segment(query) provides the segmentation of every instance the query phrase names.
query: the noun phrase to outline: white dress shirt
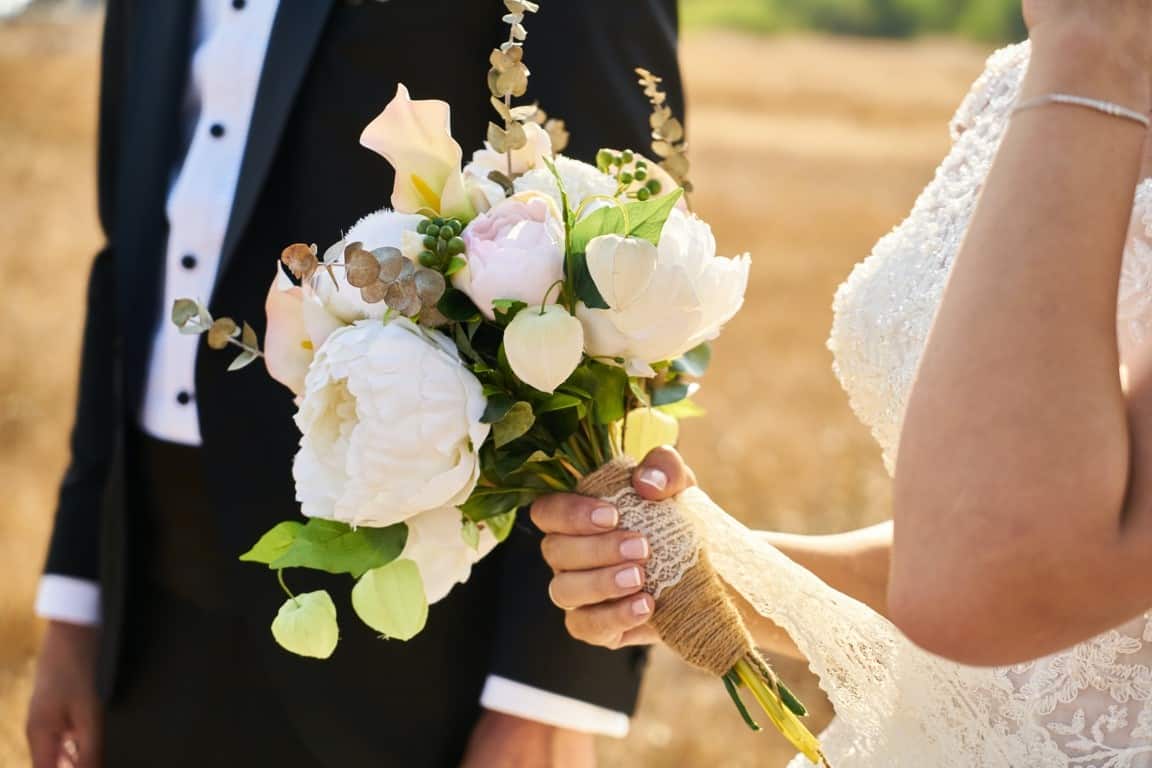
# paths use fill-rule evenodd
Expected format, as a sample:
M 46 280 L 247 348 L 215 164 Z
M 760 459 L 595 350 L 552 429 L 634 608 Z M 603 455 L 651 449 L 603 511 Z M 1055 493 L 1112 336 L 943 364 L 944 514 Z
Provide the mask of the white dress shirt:
M 207 302 L 216 279 L 264 61 L 279 0 L 199 0 L 197 9 L 189 83 L 183 112 L 188 150 L 170 188 L 166 207 L 169 229 L 165 260 L 164 307 L 170 307 L 177 298 L 196 297 Z M 156 329 L 139 421 L 145 433 L 169 442 L 195 446 L 201 444 L 194 385 L 195 360 L 202 339 L 180 334 L 165 315 Z M 573 730 L 622 737 L 628 732 L 629 718 L 624 714 L 493 675 L 487 679 L 480 703 L 488 709 Z M 36 608 L 40 617 L 86 625 L 100 623 L 100 587 L 89 581 L 48 573 L 41 579 Z

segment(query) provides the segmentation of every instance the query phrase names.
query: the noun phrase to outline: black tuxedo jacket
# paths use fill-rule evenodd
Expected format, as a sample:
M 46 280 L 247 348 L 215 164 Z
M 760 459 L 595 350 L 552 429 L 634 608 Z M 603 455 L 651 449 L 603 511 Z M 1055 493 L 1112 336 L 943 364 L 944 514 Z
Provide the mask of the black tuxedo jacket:
M 279 252 L 288 242 L 334 242 L 357 218 L 387 205 L 394 177 L 388 162 L 358 145 L 358 135 L 404 81 L 415 98 L 443 98 L 453 107 L 453 132 L 467 153 L 478 147 L 491 116 L 485 80 L 488 53 L 506 34 L 500 0 L 282 0 L 269 44 L 211 311 L 248 320 L 262 335 L 264 299 Z M 71 463 L 63 481 L 46 570 L 102 582 L 105 610 L 103 689 L 113 700 L 123 624 L 131 614 L 134 566 L 140 555 L 133 522 L 141 470 L 133 427 L 140 404 L 153 328 L 169 316 L 162 302 L 166 190 L 183 154 L 179 115 L 186 84 L 194 0 L 109 0 L 106 24 L 100 109 L 99 208 L 108 243 L 92 267 Z M 316 665 L 268 647 L 269 671 L 286 685 L 283 704 L 313 738 L 370 739 L 381 745 L 382 765 L 435 765 L 453 751 L 475 716 L 479 687 L 489 672 L 626 713 L 632 711 L 644 658 L 637 652 L 609 653 L 571 641 L 546 594 L 547 572 L 537 553 L 538 536 L 523 522 L 510 542 L 477 567 L 474 578 L 432 609 L 427 631 L 409 644 L 381 642 L 355 623 L 343 602 L 344 640 L 332 661 Z M 675 111 L 684 113 L 676 57 L 677 13 L 674 0 L 543 0 L 541 12 L 529 18 L 526 57 L 532 71 L 531 93 L 552 115 L 566 119 L 573 138 L 567 154 L 590 160 L 599 147 L 648 147 L 648 106 L 631 73 L 640 65 L 664 75 Z M 240 554 L 270 525 L 297 513 L 290 468 L 297 443 L 291 395 L 257 366 L 227 374 L 228 356 L 203 349 L 195 373 L 205 476 L 213 505 L 204 524 L 216 525 L 228 551 Z M 234 567 L 235 609 L 265 629 L 281 599 L 270 573 L 248 564 Z M 315 586 L 329 586 L 338 600 L 349 592 L 350 580 L 328 585 L 317 575 Z M 393 752 L 396 743 L 427 743 Z

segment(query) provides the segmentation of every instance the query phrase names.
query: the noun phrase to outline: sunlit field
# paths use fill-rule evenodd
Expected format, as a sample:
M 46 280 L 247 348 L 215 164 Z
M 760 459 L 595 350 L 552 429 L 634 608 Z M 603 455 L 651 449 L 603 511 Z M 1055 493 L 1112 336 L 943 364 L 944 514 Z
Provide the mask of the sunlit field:
M 854 420 L 832 372 L 825 344 L 833 291 L 876 239 L 901 219 L 947 147 L 947 121 L 988 51 L 953 42 L 894 43 L 805 38 L 761 38 L 702 32 L 689 34 L 683 49 L 691 109 L 689 127 L 697 186 L 694 207 L 714 225 L 723 253 L 751 250 L 755 262 L 748 304 L 716 347 L 714 368 L 699 399 L 710 417 L 685 425 L 684 448 L 706 487 L 729 511 L 755 526 L 826 533 L 878 522 L 886 516 L 890 487 L 869 434 Z M 87 268 L 99 238 L 94 211 L 94 129 L 98 28 L 93 20 L 67 26 L 27 21 L 0 24 L 0 254 L 3 267 L 0 297 L 0 556 L 0 768 L 25 766 L 22 725 L 39 625 L 31 616 L 31 602 L 53 511 L 56 483 L 64 465 Z M 746 732 L 718 683 L 658 651 L 645 686 L 640 712 L 629 739 L 601 745 L 604 766 L 770 768 L 783 765 L 791 755 L 776 735 Z M 831 714 L 803 664 L 780 662 L 778 668 L 811 705 L 816 728 Z

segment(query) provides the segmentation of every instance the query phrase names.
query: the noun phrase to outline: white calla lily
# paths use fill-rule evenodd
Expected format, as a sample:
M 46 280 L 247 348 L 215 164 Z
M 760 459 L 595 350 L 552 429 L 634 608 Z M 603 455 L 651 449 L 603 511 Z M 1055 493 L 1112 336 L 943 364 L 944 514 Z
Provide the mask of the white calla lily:
M 505 329 L 504 345 L 509 364 L 518 378 L 538 390 L 551 393 L 571 376 L 582 360 L 584 348 L 584 332 L 582 324 L 562 306 L 553 304 L 545 307 L 535 306 L 522 309 Z
M 476 215 L 461 173 L 462 150 L 451 134 L 450 105 L 440 100 L 412 100 L 406 86 L 399 84 L 395 96 L 382 113 L 365 128 L 361 137 L 361 144 L 386 158 L 395 168 L 395 184 L 391 202 L 397 211 L 416 213 L 429 210 L 441 215 L 469 220 Z

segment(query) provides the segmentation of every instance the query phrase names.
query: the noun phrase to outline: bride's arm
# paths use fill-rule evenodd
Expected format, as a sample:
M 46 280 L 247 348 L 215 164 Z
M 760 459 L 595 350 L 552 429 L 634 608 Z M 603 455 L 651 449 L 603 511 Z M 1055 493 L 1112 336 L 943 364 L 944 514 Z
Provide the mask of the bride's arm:
M 600 501 L 583 496 L 558 494 L 538 501 L 532 508 L 532 519 L 546 535 L 541 547 L 545 558 L 556 573 L 550 589 L 553 601 L 566 610 L 568 628 L 575 637 L 590 643 L 609 647 L 656 642 L 658 638 L 646 624 L 652 609 L 652 599 L 626 579 L 617 580 L 617 576 L 636 568 L 646 559 L 647 548 L 639 534 L 616 530 L 615 512 Z M 884 613 L 892 535 L 891 523 L 857 531 L 827 536 L 808 536 L 762 532 L 764 537 L 791 560 L 808 569 L 832 587 Z M 674 450 L 665 448 L 652 452 L 636 473 L 636 491 L 652 501 L 673 497 L 696 482 L 692 472 Z M 772 652 L 800 655 L 785 632 L 755 611 L 738 593 L 729 590 L 759 645 Z
M 1116 320 L 1119 273 L 1147 133 L 1139 124 L 1085 109 L 1057 106 L 1020 112 L 1007 132 L 953 271 L 909 401 L 895 478 L 895 544 L 889 600 L 893 619 L 912 638 L 932 651 L 973 664 L 1002 664 L 1033 658 L 1071 645 L 1132 618 L 1152 605 L 1152 500 L 1148 446 L 1152 439 L 1152 364 L 1137 365 L 1127 397 L 1119 381 Z M 1144 111 L 1152 101 L 1152 4 L 1145 0 L 1032 2 L 1033 52 L 1022 100 L 1053 93 L 1069 93 L 1118 103 Z

